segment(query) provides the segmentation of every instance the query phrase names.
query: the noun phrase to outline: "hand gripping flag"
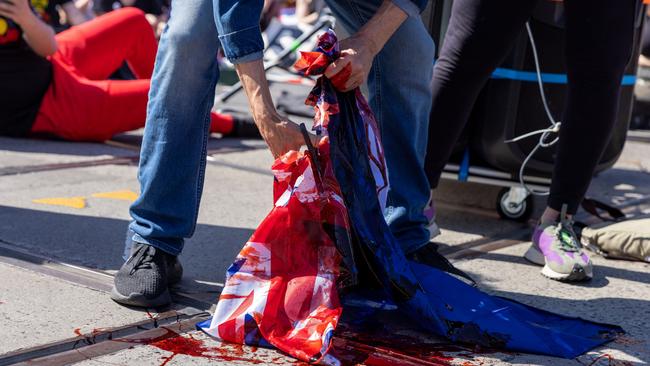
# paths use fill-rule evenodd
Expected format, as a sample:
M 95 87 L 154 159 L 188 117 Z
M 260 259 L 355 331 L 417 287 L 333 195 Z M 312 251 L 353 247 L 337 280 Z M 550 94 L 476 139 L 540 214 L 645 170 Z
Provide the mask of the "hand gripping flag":
M 397 305 L 399 312 L 412 320 L 414 326 L 457 342 L 503 349 L 572 358 L 613 339 L 623 330 L 619 327 L 558 315 L 503 298 L 488 295 L 440 270 L 407 260 L 384 220 L 383 211 L 389 184 L 379 131 L 371 110 L 358 89 L 347 93 L 337 92 L 330 81 L 321 75 L 306 101 L 315 107 L 314 129 L 323 138 L 318 146 L 303 152 L 289 152 L 274 163 L 274 207 L 255 232 L 228 270 L 226 283 L 212 320 L 197 325 L 206 332 L 225 341 L 256 346 L 272 346 L 303 361 L 328 364 L 341 364 L 331 353 L 331 340 L 343 310 L 339 296 L 341 287 L 352 293 L 356 287 Z M 330 31 L 319 37 L 319 51 L 303 53 L 295 68 L 307 75 L 320 75 L 339 54 L 336 36 Z

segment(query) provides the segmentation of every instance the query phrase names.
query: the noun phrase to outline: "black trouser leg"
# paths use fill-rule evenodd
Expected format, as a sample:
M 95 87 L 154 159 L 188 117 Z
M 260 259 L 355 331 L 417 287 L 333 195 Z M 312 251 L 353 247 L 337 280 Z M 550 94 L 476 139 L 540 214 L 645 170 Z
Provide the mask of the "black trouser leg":
M 644 17 L 643 31 L 641 41 L 641 54 L 647 57 L 650 57 L 650 16 L 646 15 Z
M 568 78 L 568 89 L 566 106 L 561 129 L 548 206 L 559 211 L 563 204 L 568 204 L 568 214 L 575 213 L 590 183 L 594 171 L 610 138 L 617 114 L 621 80 L 632 50 L 634 17 L 636 5 L 635 0 L 568 0 L 564 2 L 566 11 L 566 63 Z
M 453 5 L 451 18 L 439 58 L 436 62 L 433 79 L 433 95 L 432 118 L 429 129 L 429 139 L 425 164 L 430 186 L 434 189 L 438 184 L 441 173 L 451 154 L 454 146 L 464 127 L 480 91 L 496 67 L 503 62 L 514 41 L 519 36 L 538 0 L 456 0 Z

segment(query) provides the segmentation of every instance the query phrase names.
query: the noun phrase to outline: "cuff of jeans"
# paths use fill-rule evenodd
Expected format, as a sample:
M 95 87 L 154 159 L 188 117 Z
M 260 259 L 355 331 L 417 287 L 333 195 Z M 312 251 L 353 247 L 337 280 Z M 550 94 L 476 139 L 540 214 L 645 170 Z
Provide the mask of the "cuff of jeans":
M 263 57 L 264 44 L 262 39 L 260 27 L 256 26 L 247 28 L 219 36 L 225 55 L 230 62 L 235 64 L 253 61 Z
M 180 239 L 178 245 L 173 246 L 161 241 L 153 239 L 146 239 L 139 235 L 140 234 L 135 233 L 132 238 L 132 241 L 142 244 L 149 245 L 159 249 L 173 256 L 177 256 L 181 253 L 184 240 Z
M 261 51 L 258 51 L 251 53 L 235 58 L 229 58 L 229 61 L 233 64 L 239 64 L 253 61 L 264 58 L 263 57 L 263 52 Z
M 395 5 L 405 12 L 409 17 L 414 16 L 418 16 L 421 12 L 421 10 L 418 5 L 416 5 L 413 1 L 409 0 L 391 0 L 393 3 Z

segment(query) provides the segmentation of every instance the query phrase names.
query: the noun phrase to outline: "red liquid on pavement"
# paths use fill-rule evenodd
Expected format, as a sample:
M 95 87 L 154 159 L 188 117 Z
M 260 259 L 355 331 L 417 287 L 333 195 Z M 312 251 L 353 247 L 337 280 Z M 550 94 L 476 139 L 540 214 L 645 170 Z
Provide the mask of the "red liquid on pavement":
M 118 341 L 124 342 L 150 345 L 164 351 L 171 352 L 172 354 L 163 358 L 160 366 L 166 366 L 176 355 L 186 355 L 192 357 L 198 357 L 223 361 L 239 361 L 248 364 L 259 364 L 267 362 L 249 355 L 247 356 L 242 345 L 230 344 L 221 344 L 217 347 L 208 347 L 203 340 L 196 339 L 191 337 L 185 337 L 167 328 L 160 328 L 165 330 L 165 333 L 155 338 L 143 339 L 123 339 Z M 250 353 L 255 352 L 255 349 L 250 349 Z
M 472 362 L 476 355 L 498 352 L 494 351 L 453 344 L 438 344 L 424 343 L 420 340 L 411 337 L 389 333 L 375 334 L 370 333 L 366 334 L 343 330 L 340 334 L 333 338 L 330 353 L 342 362 L 343 366 L 363 365 L 370 366 L 450 366 L 454 362 L 464 361 L 461 366 L 478 366 L 483 363 Z M 219 343 L 216 347 L 207 346 L 203 340 L 183 336 L 167 328 L 160 328 L 166 331 L 158 337 L 141 339 L 121 339 L 115 341 L 149 345 L 171 353 L 171 355 L 163 357 L 160 366 L 165 366 L 178 355 L 184 355 L 224 361 L 237 361 L 249 364 L 286 364 L 286 357 L 277 357 L 270 360 L 256 357 L 250 354 L 256 352 L 257 347 L 248 347 L 245 353 L 243 345 Z M 608 355 L 602 355 L 587 366 L 596 366 L 596 362 L 604 358 L 612 358 Z M 293 365 L 307 365 L 307 363 L 296 361 Z M 613 366 L 628 366 L 620 363 L 609 363 Z M 78 327 L 74 332 L 78 335 L 83 335 Z
M 616 360 L 614 357 L 607 353 L 600 355 L 593 359 L 590 363 L 586 364 L 580 361 L 577 361 L 581 364 L 587 366 L 633 366 L 633 363 L 626 361 L 620 360 Z

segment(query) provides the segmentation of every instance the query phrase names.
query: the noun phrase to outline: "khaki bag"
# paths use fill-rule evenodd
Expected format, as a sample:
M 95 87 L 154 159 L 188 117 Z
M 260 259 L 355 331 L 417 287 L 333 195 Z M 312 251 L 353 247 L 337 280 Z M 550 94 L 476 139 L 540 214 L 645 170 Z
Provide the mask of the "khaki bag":
M 648 215 L 617 222 L 604 222 L 594 225 L 582 228 L 581 238 L 582 243 L 588 248 L 606 257 L 650 262 L 650 215 Z

